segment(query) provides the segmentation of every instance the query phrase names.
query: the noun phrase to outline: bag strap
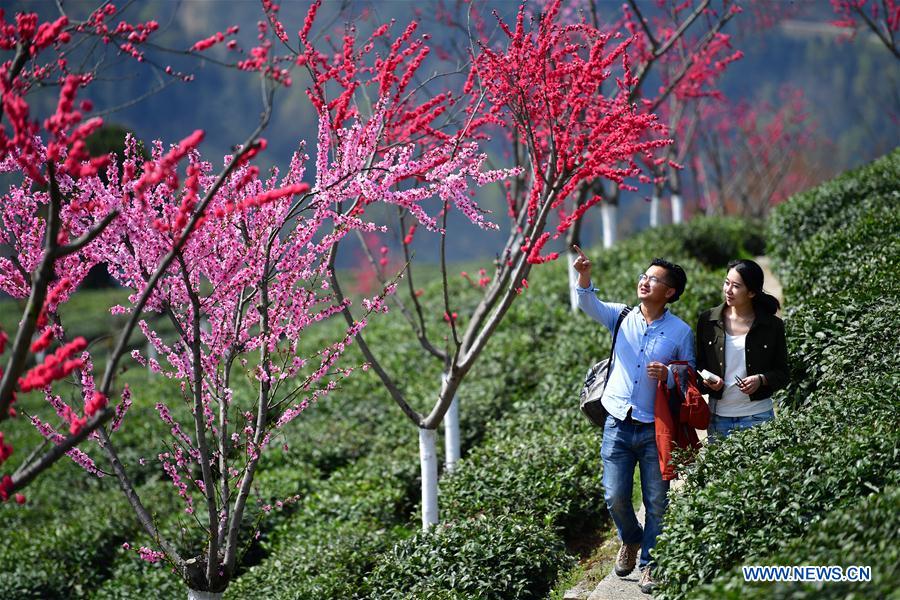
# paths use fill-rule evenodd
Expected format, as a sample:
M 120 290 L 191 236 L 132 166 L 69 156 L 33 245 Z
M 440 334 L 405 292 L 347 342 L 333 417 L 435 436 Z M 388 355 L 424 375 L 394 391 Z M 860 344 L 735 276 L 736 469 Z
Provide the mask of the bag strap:
M 605 379 L 608 381 L 614 356 L 614 351 L 617 339 L 617 335 L 624 318 L 629 314 L 632 309 L 630 306 L 625 306 L 619 315 L 615 326 L 612 338 L 612 344 L 610 352 L 610 357 L 607 363 L 607 370 Z

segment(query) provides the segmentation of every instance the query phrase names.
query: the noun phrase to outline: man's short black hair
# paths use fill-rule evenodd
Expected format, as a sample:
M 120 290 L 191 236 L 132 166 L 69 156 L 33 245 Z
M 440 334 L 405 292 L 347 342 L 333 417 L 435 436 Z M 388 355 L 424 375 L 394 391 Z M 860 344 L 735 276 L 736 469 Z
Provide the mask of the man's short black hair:
M 655 258 L 651 261 L 650 266 L 658 266 L 664 268 L 667 272 L 666 283 L 674 289 L 676 293 L 668 302 L 673 303 L 677 301 L 685 290 L 687 279 L 684 269 L 679 265 L 660 258 Z

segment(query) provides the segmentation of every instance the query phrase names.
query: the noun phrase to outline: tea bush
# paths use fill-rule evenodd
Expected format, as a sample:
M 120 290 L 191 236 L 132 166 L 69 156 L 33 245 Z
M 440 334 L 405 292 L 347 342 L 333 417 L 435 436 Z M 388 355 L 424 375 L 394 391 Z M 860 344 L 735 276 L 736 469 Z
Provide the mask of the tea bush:
M 708 597 L 884 597 L 896 589 L 897 554 L 888 541 L 900 527 L 896 488 L 900 480 L 900 431 L 897 416 L 900 405 L 900 344 L 896 335 L 900 321 L 891 299 L 897 298 L 896 266 L 900 260 L 898 202 L 900 185 L 900 150 L 889 156 L 797 196 L 776 208 L 770 219 L 767 236 L 778 267 L 785 277 L 787 334 L 793 382 L 776 397 L 784 402 L 776 421 L 732 436 L 708 448 L 690 469 L 684 489 L 673 496 L 656 550 L 662 598 Z M 754 565 L 873 565 L 874 582 L 867 584 L 745 584 L 739 566 Z
M 571 562 L 560 539 L 550 527 L 527 517 L 487 514 L 440 524 L 427 533 L 420 532 L 395 546 L 366 580 L 363 597 L 403 600 L 410 598 L 469 599 L 476 598 L 487 600 L 508 598 L 537 599 L 545 596 L 560 569 L 568 567 Z
M 754 560 L 767 565 L 836 565 L 846 569 L 850 567 L 867 566 L 871 568 L 871 582 L 850 581 L 757 583 L 753 585 L 744 584 L 742 574 L 737 572 L 732 578 L 723 577 L 700 589 L 702 596 L 740 600 L 745 598 L 807 600 L 889 598 L 897 593 L 897 583 L 900 578 L 900 548 L 885 525 L 896 521 L 896 515 L 900 507 L 900 487 L 894 486 L 845 504 L 824 516 L 821 520 L 811 526 L 805 536 L 795 539 L 774 555 Z
M 866 385 L 844 389 L 839 399 L 826 390 L 811 401 L 809 408 L 780 414 L 774 422 L 729 437 L 727 442 L 710 446 L 690 474 L 682 493 L 676 494 L 667 511 L 664 531 L 659 539 L 657 556 L 666 598 L 689 597 L 697 587 L 721 574 L 728 575 L 742 565 L 774 564 L 757 559 L 776 552 L 796 539 L 805 537 L 809 527 L 840 506 L 899 483 L 895 398 L 900 394 L 900 379 L 882 378 L 875 392 Z M 837 564 L 837 555 L 822 565 Z M 819 564 L 806 561 L 797 564 Z

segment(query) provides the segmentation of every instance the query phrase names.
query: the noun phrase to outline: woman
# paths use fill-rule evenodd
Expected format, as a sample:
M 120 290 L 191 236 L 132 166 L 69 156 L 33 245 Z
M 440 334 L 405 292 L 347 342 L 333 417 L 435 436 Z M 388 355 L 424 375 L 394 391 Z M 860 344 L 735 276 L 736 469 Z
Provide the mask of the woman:
M 710 434 L 712 438 L 723 438 L 737 430 L 749 428 L 773 419 L 774 415 L 771 397 L 774 391 L 784 387 L 789 381 L 786 346 L 783 321 L 774 315 L 780 307 L 779 300 L 763 291 L 764 274 L 760 266 L 752 260 L 738 260 L 730 262 L 723 286 L 724 303 L 702 313 L 698 319 L 696 359 L 698 373 L 705 369 L 715 375 L 701 380 L 701 391 L 709 393 L 711 416 Z

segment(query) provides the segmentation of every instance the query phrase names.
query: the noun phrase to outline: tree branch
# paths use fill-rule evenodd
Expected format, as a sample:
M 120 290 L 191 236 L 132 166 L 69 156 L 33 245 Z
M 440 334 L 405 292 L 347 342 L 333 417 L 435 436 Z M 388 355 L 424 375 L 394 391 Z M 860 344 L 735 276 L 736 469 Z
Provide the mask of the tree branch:
M 78 445 L 113 416 L 114 412 L 107 408 L 98 412 L 85 423 L 77 434 L 66 436 L 63 441 L 55 445 L 35 462 L 29 461 L 24 464 L 24 468 L 17 470 L 12 476 L 12 487 L 10 491 L 15 491 L 24 488 L 42 472 L 51 466 L 70 450 Z
M 673 80 L 669 83 L 664 91 L 647 109 L 648 112 L 654 112 L 659 106 L 677 86 L 689 70 L 693 63 L 693 59 L 688 59 L 683 64 L 679 72 Z M 704 48 L 711 42 L 713 38 L 724 26 L 732 18 L 733 13 L 729 11 L 724 17 L 720 17 L 720 20 L 709 30 L 701 41 L 697 46 L 697 52 Z
M 207 207 L 231 173 L 235 170 L 267 124 L 271 115 L 271 93 L 265 105 L 259 124 L 209 189 L 200 203 L 180 236 L 158 266 L 134 306 L 131 317 L 120 335 L 119 340 L 107 363 L 102 382 L 101 392 L 108 397 L 118 362 L 124 353 L 131 335 L 140 317 L 142 311 L 159 281 L 186 242 L 189 233 L 197 226 L 197 222 L 203 217 Z M 184 568 L 185 563 L 173 545 L 161 537 L 153 522 L 152 518 L 140 500 L 128 475 L 120 461 L 105 428 L 101 427 L 97 430 L 99 437 L 123 491 L 144 528 L 173 560 L 179 568 Z
M 52 161 L 47 163 L 50 192 L 47 221 L 45 228 L 42 258 L 32 278 L 31 292 L 22 317 L 0 384 L 0 422 L 9 418 L 9 408 L 12 403 L 14 391 L 18 384 L 18 378 L 24 370 L 27 356 L 38 319 L 46 299 L 49 286 L 55 274 L 55 254 L 60 226 L 60 212 L 62 204 L 62 196 L 57 182 L 55 166 Z
M 628 0 L 629 4 L 634 12 L 641 26 L 650 42 L 652 47 L 656 49 L 659 45 L 652 33 L 643 15 L 634 0 Z M 592 4 L 592 9 L 593 7 L 593 1 Z
M 427 337 L 427 331 L 422 306 L 416 294 L 413 280 L 412 267 L 412 258 L 409 251 L 409 246 L 403 237 L 402 246 L 407 267 L 407 281 L 411 300 L 415 308 L 417 314 L 419 326 L 414 328 L 421 345 L 430 353 L 437 358 L 443 361 L 447 360 L 447 354 L 434 346 Z M 401 230 L 401 234 L 406 231 L 404 218 L 404 209 L 398 207 Z
M 119 214 L 119 210 L 113 210 L 91 229 L 83 234 L 71 243 L 67 245 L 56 248 L 55 253 L 55 258 L 59 258 L 79 251 L 100 235 L 106 228 Z
M 266 246 L 263 272 L 259 282 L 260 301 L 258 307 L 261 319 L 260 328 L 260 368 L 262 372 L 259 383 L 259 392 L 254 436 L 252 441 L 253 449 L 244 472 L 233 506 L 232 517 L 229 527 L 225 549 L 224 568 L 226 581 L 234 572 L 238 543 L 238 537 L 249 492 L 261 454 L 266 427 L 268 411 L 270 384 L 268 337 L 270 333 L 270 302 L 268 293 L 269 289 L 267 275 L 271 267 L 270 259 L 272 246 L 271 241 Z
M 365 340 L 361 332 L 356 334 L 356 339 L 364 356 L 378 375 L 388 392 L 407 417 L 418 427 L 422 426 L 422 416 L 418 413 L 408 404 L 399 388 L 374 355 Z M 333 245 L 328 264 L 330 272 L 331 286 L 339 303 L 343 303 L 345 299 L 336 273 L 334 268 L 334 264 L 338 248 L 339 241 Z M 349 327 L 355 326 L 355 321 L 349 308 L 345 306 L 341 311 Z
M 629 96 L 629 102 L 634 100 L 639 94 L 643 83 L 654 63 L 669 50 L 669 49 L 677 40 L 683 36 L 686 31 L 703 12 L 709 4 L 710 0 L 703 0 L 703 2 L 683 21 L 672 35 L 663 46 L 654 49 L 652 57 L 645 63 L 641 67 L 635 79 L 637 83 Z
M 206 577 L 210 587 L 214 590 L 218 574 L 218 536 L 212 533 L 213 528 L 217 527 L 218 523 L 216 500 L 216 487 L 211 472 L 209 449 L 207 445 L 202 395 L 203 389 L 203 373 L 200 320 L 201 302 L 191 283 L 189 270 L 180 251 L 176 257 L 179 264 L 186 292 L 189 298 L 193 313 L 191 321 L 192 339 L 184 338 L 191 350 L 192 360 L 192 376 L 194 404 L 193 409 L 196 442 L 204 485 L 203 491 L 207 504 L 209 535 Z

